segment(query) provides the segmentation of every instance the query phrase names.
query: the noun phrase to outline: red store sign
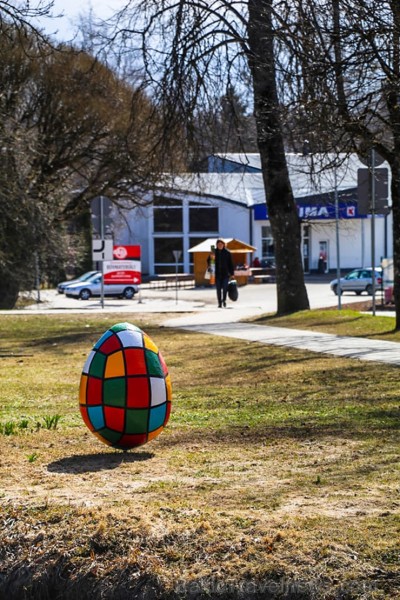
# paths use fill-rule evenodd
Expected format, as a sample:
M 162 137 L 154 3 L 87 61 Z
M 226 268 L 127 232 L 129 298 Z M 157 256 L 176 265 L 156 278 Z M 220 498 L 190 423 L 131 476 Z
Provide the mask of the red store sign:
M 131 245 L 127 246 L 120 245 L 114 246 L 113 253 L 115 260 L 104 262 L 104 284 L 135 284 L 137 285 L 141 283 L 141 250 L 140 245 Z

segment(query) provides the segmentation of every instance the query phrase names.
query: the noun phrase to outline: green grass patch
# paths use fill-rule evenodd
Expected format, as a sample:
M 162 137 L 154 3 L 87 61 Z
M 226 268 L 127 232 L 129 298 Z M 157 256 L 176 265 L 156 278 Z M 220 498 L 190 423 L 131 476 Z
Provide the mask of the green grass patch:
M 324 310 L 313 310 L 301 311 L 291 315 L 278 317 L 274 315 L 266 315 L 250 320 L 255 323 L 275 326 L 318 331 L 340 335 L 373 338 L 400 342 L 400 331 L 395 331 L 395 318 L 361 313 L 357 311 L 349 309 L 338 310 L 333 308 Z

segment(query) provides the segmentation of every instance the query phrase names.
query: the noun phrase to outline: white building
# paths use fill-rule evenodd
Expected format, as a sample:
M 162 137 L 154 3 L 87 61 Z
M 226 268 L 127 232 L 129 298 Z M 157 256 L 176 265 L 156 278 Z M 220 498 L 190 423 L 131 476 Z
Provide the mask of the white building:
M 267 211 L 259 154 L 242 155 L 229 154 L 208 157 L 208 173 L 188 174 L 171 179 L 151 196 L 148 206 L 129 209 L 117 222 L 114 232 L 115 242 L 119 244 L 140 244 L 142 249 L 142 272 L 147 275 L 174 272 L 176 267 L 173 251 L 178 250 L 182 253 L 178 264 L 179 272 L 190 272 L 192 267 L 189 249 L 209 237 L 233 237 L 256 247 L 259 259 L 273 260 L 274 247 Z M 392 256 L 392 222 L 390 210 L 381 210 L 378 202 L 374 216 L 360 214 L 357 183 L 359 169 L 366 169 L 356 155 L 335 157 L 336 167 L 332 157 L 311 155 L 287 154 L 291 184 L 298 208 L 302 234 L 302 251 L 305 273 L 314 272 L 321 268 L 320 256 L 325 257 L 324 268 L 328 272 L 337 269 L 337 239 L 339 239 L 339 265 L 344 270 L 371 265 L 372 259 L 372 239 L 374 239 L 374 262 L 377 266 L 384 257 Z M 386 163 L 379 168 L 388 170 Z

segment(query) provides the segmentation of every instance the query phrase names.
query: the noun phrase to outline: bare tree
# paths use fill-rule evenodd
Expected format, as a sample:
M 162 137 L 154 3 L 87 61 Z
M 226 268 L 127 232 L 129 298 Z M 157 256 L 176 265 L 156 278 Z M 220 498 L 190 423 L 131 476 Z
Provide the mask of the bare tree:
M 191 170 L 202 169 L 204 165 L 204 157 L 214 153 L 245 153 L 257 152 L 255 120 L 252 111 L 239 93 L 235 90 L 233 86 L 229 86 L 226 93 L 215 99 L 215 105 L 210 109 L 198 110 L 198 124 L 194 126 L 194 137 L 196 141 L 196 153 L 195 162 L 189 166 Z
M 49 41 L 35 24 L 35 19 L 42 18 L 52 18 L 53 14 L 52 12 L 54 4 L 54 0 L 21 0 L 17 1 L 11 0 L 0 0 L 0 32 L 3 37 L 9 35 L 12 30 L 17 31 L 23 36 L 28 32 L 39 38 L 48 46 Z
M 282 314 L 310 308 L 305 286 L 300 246 L 301 240 L 300 225 L 288 173 L 284 148 L 283 117 L 282 105 L 286 99 L 281 95 L 279 49 L 281 24 L 279 3 L 268 0 L 253 0 L 232 2 L 227 0 L 131 0 L 117 17 L 112 39 L 124 50 L 124 41 L 132 54 L 133 40 L 137 40 L 137 54 L 141 54 L 144 66 L 143 79 L 148 85 L 163 117 L 164 141 L 176 135 L 178 125 L 184 122 L 184 136 L 189 156 L 193 154 L 193 142 L 200 113 L 207 114 L 206 107 L 211 108 L 223 89 L 233 85 L 244 94 L 249 93 L 248 84 L 250 79 L 257 134 L 257 144 L 260 154 L 268 207 L 276 252 L 278 313 Z
M 151 185 L 153 173 L 157 171 L 157 157 L 150 142 L 154 125 L 149 115 L 154 109 L 142 92 L 134 90 L 117 78 L 110 70 L 87 54 L 72 51 L 66 48 L 61 51 L 43 50 L 40 38 L 11 26 L 0 40 L 0 82 L 3 92 L 0 96 L 0 145 L 3 159 L 0 171 L 0 295 L 2 308 L 13 307 L 21 282 L 30 280 L 35 257 L 48 256 L 58 248 L 63 223 L 71 216 L 85 212 L 91 199 L 97 195 L 105 195 L 115 200 L 123 198 L 138 203 L 142 196 L 139 191 Z
M 310 140 L 318 136 L 313 134 L 325 129 L 324 141 L 326 147 L 356 151 L 366 158 L 373 149 L 388 162 L 391 168 L 391 189 L 393 220 L 394 293 L 396 309 L 396 329 L 400 329 L 400 4 L 395 0 L 326 0 L 319 2 L 312 0 L 292 0 L 292 22 L 288 29 L 288 44 L 300 67 L 297 91 L 303 119 L 311 133 Z M 301 19 L 294 20 L 293 15 L 301 15 Z

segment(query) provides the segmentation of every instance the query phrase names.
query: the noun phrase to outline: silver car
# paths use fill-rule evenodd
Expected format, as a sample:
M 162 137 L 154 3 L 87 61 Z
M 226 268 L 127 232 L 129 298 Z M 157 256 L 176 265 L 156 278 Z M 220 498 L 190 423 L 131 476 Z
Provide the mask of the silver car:
M 65 288 L 65 294 L 67 297 L 85 300 L 88 300 L 92 297 L 101 297 L 101 274 L 96 274 L 86 281 L 72 284 Z M 114 284 L 104 284 L 104 296 L 122 297 L 126 299 L 132 299 L 139 289 L 138 285 L 123 283 L 125 284 Z
M 340 292 L 353 292 L 358 295 L 360 295 L 365 291 L 368 295 L 372 295 L 373 291 L 372 268 L 360 268 L 352 271 L 342 278 L 340 278 Z M 375 290 L 377 291 L 382 288 L 382 268 L 375 268 Z M 330 282 L 330 287 L 336 296 L 339 290 L 338 279 L 335 279 Z
M 57 286 L 58 293 L 64 293 L 66 287 L 75 283 L 83 282 L 88 280 L 95 275 L 100 274 L 100 272 L 98 271 L 93 270 L 85 273 L 78 277 L 71 280 L 63 281 L 65 282 L 60 282 Z

